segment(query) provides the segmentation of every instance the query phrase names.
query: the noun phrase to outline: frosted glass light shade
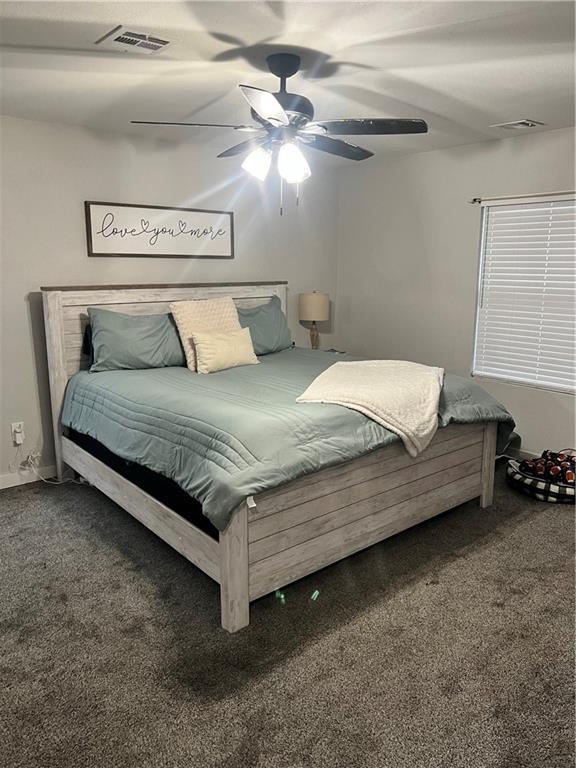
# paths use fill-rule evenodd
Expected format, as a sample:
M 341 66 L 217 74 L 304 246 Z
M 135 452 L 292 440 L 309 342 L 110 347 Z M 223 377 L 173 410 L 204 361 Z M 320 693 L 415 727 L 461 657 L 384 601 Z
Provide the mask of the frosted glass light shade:
M 269 171 L 271 163 L 271 151 L 260 147 L 251 152 L 242 163 L 241 167 L 246 171 L 261 181 L 265 180 Z
M 280 148 L 278 156 L 278 170 L 283 179 L 288 183 L 300 183 L 310 177 L 311 173 L 310 168 L 301 150 L 294 143 L 288 142 L 283 144 Z
M 330 302 L 329 294 L 325 293 L 314 292 L 299 294 L 299 321 L 310 321 L 321 322 L 329 320 Z

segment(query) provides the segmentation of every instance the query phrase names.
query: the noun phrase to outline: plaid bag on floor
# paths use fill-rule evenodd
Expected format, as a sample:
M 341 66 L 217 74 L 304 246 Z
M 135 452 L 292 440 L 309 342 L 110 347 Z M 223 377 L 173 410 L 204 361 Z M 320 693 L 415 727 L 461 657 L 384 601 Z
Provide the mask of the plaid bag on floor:
M 536 459 L 528 459 L 520 462 L 509 460 L 507 470 L 507 480 L 512 487 L 541 501 L 556 503 L 575 503 L 575 482 L 576 460 L 572 450 L 558 453 L 544 450 L 541 457 Z

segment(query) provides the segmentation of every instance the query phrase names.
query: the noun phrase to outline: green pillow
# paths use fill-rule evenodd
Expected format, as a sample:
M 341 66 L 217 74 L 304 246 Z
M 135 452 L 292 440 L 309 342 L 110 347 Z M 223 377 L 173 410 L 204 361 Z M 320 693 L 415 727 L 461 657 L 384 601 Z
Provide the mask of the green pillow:
M 289 348 L 292 344 L 291 336 L 286 319 L 281 307 L 281 302 L 278 296 L 274 296 L 268 303 L 248 308 L 237 307 L 241 328 L 249 328 L 254 349 L 256 355 L 263 355 Z
M 89 371 L 96 372 L 123 369 L 143 369 L 185 365 L 185 356 L 174 320 L 170 314 L 148 315 L 129 315 L 112 311 L 89 307 L 88 312 L 91 328 L 91 337 L 93 353 L 93 361 Z

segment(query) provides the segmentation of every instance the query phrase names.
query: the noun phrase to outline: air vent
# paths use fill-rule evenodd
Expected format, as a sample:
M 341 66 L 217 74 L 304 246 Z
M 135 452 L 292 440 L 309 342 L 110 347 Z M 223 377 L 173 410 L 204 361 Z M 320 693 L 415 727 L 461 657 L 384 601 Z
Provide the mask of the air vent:
M 151 54 L 163 49 L 170 44 L 168 41 L 157 36 L 139 32 L 135 32 L 121 25 L 116 27 L 94 43 L 100 48 L 108 51 L 125 52 L 132 51 L 144 54 Z
M 490 128 L 497 128 L 511 130 L 527 129 L 546 125 L 545 123 L 528 118 L 524 118 L 519 120 L 500 124 L 489 125 Z

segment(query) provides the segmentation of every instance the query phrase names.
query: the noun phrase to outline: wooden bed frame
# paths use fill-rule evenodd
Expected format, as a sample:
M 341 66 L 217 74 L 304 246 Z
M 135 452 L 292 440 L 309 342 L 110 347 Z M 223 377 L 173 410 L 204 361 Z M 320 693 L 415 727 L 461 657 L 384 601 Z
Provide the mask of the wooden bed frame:
M 42 287 L 56 457 L 58 476 L 62 477 L 67 464 L 221 585 L 221 626 L 233 633 L 249 624 L 249 603 L 270 592 L 477 496 L 482 507 L 492 504 L 496 442 L 496 424 L 451 425 L 438 431 L 428 449 L 414 460 L 398 442 L 359 458 L 312 474 L 248 499 L 236 509 L 227 528 L 215 540 L 62 434 L 60 416 L 67 380 L 89 364 L 81 352 L 88 305 L 134 314 L 165 313 L 171 301 L 231 295 L 239 305 L 254 306 L 278 295 L 286 310 L 287 282 L 245 283 L 64 287 Z

